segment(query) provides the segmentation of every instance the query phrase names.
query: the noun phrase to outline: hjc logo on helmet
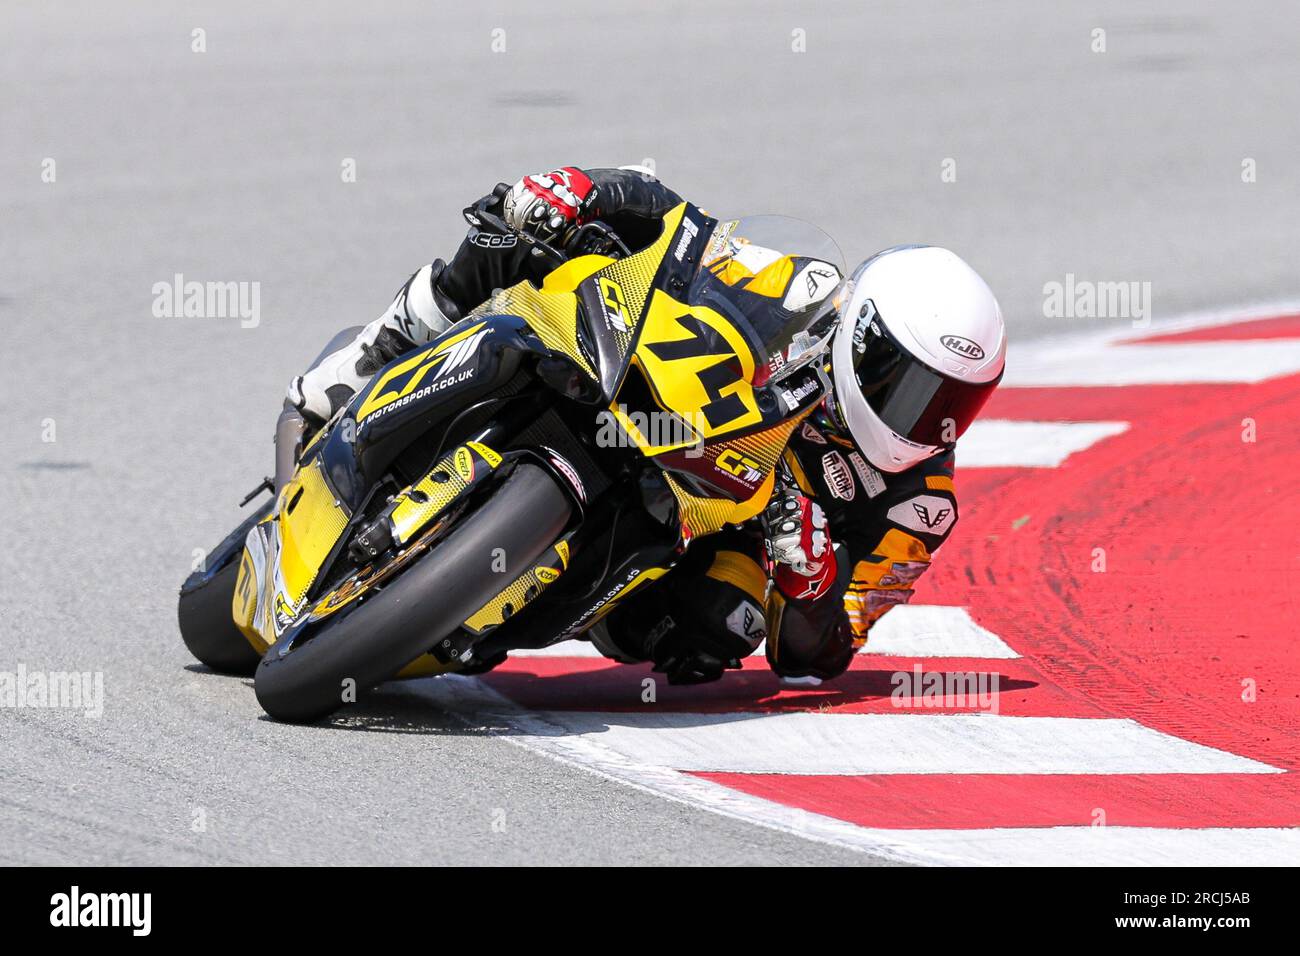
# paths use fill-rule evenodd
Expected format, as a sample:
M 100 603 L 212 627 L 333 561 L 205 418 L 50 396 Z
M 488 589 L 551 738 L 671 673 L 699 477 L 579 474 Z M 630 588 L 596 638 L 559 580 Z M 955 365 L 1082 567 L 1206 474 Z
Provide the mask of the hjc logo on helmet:
M 975 360 L 984 359 L 985 353 L 981 346 L 969 339 L 956 335 L 948 334 L 940 338 L 941 344 L 950 351 L 967 358 Z

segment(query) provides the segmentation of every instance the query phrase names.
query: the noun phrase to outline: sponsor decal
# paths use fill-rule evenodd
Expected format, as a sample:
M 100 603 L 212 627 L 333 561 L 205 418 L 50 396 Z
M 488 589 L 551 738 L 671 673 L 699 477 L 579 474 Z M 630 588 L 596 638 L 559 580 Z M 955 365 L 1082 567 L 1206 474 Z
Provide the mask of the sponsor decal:
M 718 468 L 748 484 L 753 485 L 757 484 L 763 477 L 758 462 L 734 449 L 727 449 L 717 456 L 715 464 Z
M 578 632 L 588 620 L 615 598 L 633 581 L 643 572 L 638 568 L 634 567 L 628 571 L 624 579 L 618 582 L 606 592 L 604 596 L 561 632 L 562 637 Z
M 822 457 L 823 472 L 826 484 L 834 497 L 846 501 L 851 501 L 855 496 L 856 487 L 850 469 L 843 456 L 837 451 L 830 451 Z
M 453 461 L 455 469 L 466 483 L 472 482 L 474 475 L 474 467 L 472 454 L 469 449 L 465 447 L 457 448 L 454 454 Z
M 601 277 L 598 281 L 604 318 L 607 325 L 612 331 L 626 333 L 631 331 L 633 324 L 629 309 L 627 305 L 625 293 L 617 282 L 606 277 Z
M 451 375 L 477 354 L 480 343 L 486 338 L 490 330 L 481 324 L 453 338 L 445 344 L 421 353 L 381 374 L 376 384 L 370 386 L 370 391 L 357 414 L 358 421 L 363 425 L 387 412 L 440 389 L 472 378 L 473 367 Z M 421 382 L 429 383 L 416 391 Z
M 500 465 L 503 459 L 502 456 L 489 447 L 477 441 L 468 441 L 465 446 L 473 449 L 482 458 L 488 463 L 489 467 L 494 468 Z
M 841 278 L 839 271 L 831 264 L 821 261 L 813 261 L 806 265 L 792 280 L 783 303 L 783 308 L 792 312 L 798 312 L 823 299 L 837 286 Z
M 817 429 L 810 424 L 805 422 L 801 427 L 800 432 L 801 436 L 806 440 L 812 443 L 826 446 L 827 442 Z
M 894 573 L 903 583 L 908 584 L 914 583 L 930 566 L 927 562 L 895 562 L 893 566 Z
M 887 609 L 895 605 L 908 604 L 914 591 L 906 590 L 873 589 L 866 594 L 866 607 L 868 616 L 877 617 Z
M 884 575 L 880 578 L 880 584 L 885 586 L 904 585 L 912 585 L 929 566 L 927 562 L 894 562 L 891 567 L 891 573 Z
M 703 257 L 703 265 L 710 265 L 730 252 L 730 239 L 737 222 L 733 220 L 725 223 L 720 223 L 715 229 L 710 239 Z
M 295 617 L 295 612 L 293 608 L 288 602 L 285 593 L 277 593 L 273 607 L 275 634 L 279 634 L 292 623 Z
M 783 390 L 781 394 L 783 399 L 790 411 L 795 411 L 799 406 L 801 400 L 816 391 L 819 382 L 814 378 L 809 378 L 802 384 L 792 389 Z
M 888 518 L 895 523 L 913 530 L 934 535 L 941 535 L 947 532 L 955 521 L 955 508 L 951 499 L 933 495 L 920 495 L 894 506 L 887 513 Z
M 381 408 L 373 412 L 363 421 L 363 425 L 368 426 L 374 421 L 391 411 L 411 403 L 420 401 L 433 393 L 464 382 L 472 378 L 476 370 L 472 368 L 445 378 L 440 376 L 430 383 L 415 392 L 394 400 Z
M 560 571 L 554 568 L 545 566 L 541 566 L 534 569 L 534 572 L 538 580 L 542 583 L 548 585 L 557 580 L 560 575 Z
M 940 341 L 943 346 L 950 351 L 963 357 L 975 360 L 982 360 L 985 356 L 984 351 L 980 345 L 970 339 L 957 335 L 948 334 L 941 336 Z
M 699 230 L 698 226 L 688 218 L 683 218 L 681 224 L 683 230 L 674 251 L 674 258 L 680 262 L 692 242 L 698 234 Z
M 869 498 L 874 498 L 885 490 L 885 483 L 881 474 L 875 469 L 857 452 L 852 452 L 848 457 Z
M 765 619 L 760 609 L 750 601 L 743 601 L 726 617 L 726 625 L 729 631 L 746 641 L 751 648 L 756 648 L 761 641 L 767 637 Z
M 493 234 L 482 232 L 475 232 L 470 238 L 470 242 L 477 247 L 493 249 L 506 249 L 513 248 L 517 245 L 518 239 L 514 234 Z
M 585 504 L 587 500 L 584 485 L 576 470 L 570 462 L 553 449 L 547 446 L 542 446 L 553 466 L 564 476 L 569 483 L 581 502 Z

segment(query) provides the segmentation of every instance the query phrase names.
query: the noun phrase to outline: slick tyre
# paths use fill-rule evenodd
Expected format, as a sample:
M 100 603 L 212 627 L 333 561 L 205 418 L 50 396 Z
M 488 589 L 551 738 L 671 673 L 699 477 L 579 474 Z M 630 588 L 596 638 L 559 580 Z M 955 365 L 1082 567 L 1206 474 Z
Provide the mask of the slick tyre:
M 249 529 L 269 511 L 269 503 L 247 519 L 207 556 L 205 570 L 195 571 L 182 586 L 178 602 L 178 622 L 182 638 L 190 653 L 199 661 L 217 673 L 239 676 L 252 676 L 261 657 L 233 622 L 232 602 L 244 540 Z
M 364 691 L 391 677 L 446 636 L 529 567 L 561 535 L 571 516 L 572 506 L 553 478 L 538 465 L 521 463 L 483 505 L 467 517 L 448 536 L 371 598 L 295 647 L 282 640 L 267 651 L 255 673 L 255 692 L 261 707 L 275 720 L 294 723 L 319 721 L 343 706 L 345 688 Z M 492 573 L 495 558 L 504 554 L 505 573 Z

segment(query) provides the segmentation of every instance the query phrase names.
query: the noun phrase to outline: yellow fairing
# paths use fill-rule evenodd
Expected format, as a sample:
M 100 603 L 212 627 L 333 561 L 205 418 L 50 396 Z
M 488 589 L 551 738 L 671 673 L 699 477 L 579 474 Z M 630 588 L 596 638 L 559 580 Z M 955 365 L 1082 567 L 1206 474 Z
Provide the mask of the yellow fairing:
M 685 203 L 672 209 L 663 219 L 663 231 L 658 239 L 645 249 L 623 260 L 612 261 L 596 273 L 604 300 L 620 301 L 623 313 L 635 320 L 642 312 L 651 293 L 654 278 L 684 215 Z M 611 328 L 620 353 L 626 355 L 631 346 L 634 330 L 630 327 L 624 331 L 615 326 Z
M 540 290 L 526 280 L 503 290 L 469 314 L 473 319 L 501 313 L 516 315 L 526 320 L 548 348 L 566 355 L 593 378 L 598 377 L 577 343 L 578 302 L 576 291 L 581 282 L 594 278 L 600 283 L 602 297 L 618 305 L 613 315 L 624 317 L 610 326 L 621 355 L 627 353 L 635 331 L 634 320 L 641 312 L 650 293 L 654 277 L 684 214 L 685 206 L 683 202 L 664 217 L 662 234 L 653 244 L 626 259 L 615 260 L 602 256 L 583 256 L 570 260 L 547 275 Z
M 492 314 L 505 314 L 516 315 L 524 319 L 548 348 L 563 354 L 594 379 L 595 372 L 578 345 L 576 324 L 577 308 L 577 295 L 571 291 L 541 291 L 525 280 L 502 291 L 470 314 L 476 316 Z
M 232 604 L 234 622 L 256 648 L 262 651 L 276 640 L 277 627 L 295 616 L 321 567 L 347 526 L 350 514 L 328 488 L 318 459 L 298 470 L 280 491 L 274 511 L 254 528 L 243 553 Z
M 758 424 L 762 419 L 751 382 L 755 371 L 756 360 L 743 335 L 727 319 L 709 307 L 687 305 L 660 291 L 655 292 L 644 320 L 633 361 L 642 369 L 662 408 L 690 424 L 700 438 L 712 438 Z M 646 455 L 657 455 L 692 442 L 690 438 L 672 445 L 658 446 L 649 444 L 616 402 L 610 409 Z M 701 326 L 711 329 L 726 343 L 727 353 L 705 345 L 696 330 Z M 720 386 L 700 375 L 720 365 L 728 365 L 729 380 Z M 725 418 L 719 418 L 719 409 L 725 409 Z
M 277 520 L 281 539 L 279 568 L 285 587 L 283 594 L 288 604 L 296 609 L 315 578 L 321 565 L 347 525 L 350 513 L 334 497 L 325 482 L 319 459 L 298 472 L 281 491 Z
M 410 542 L 418 531 L 470 485 L 482 469 L 494 470 L 502 460 L 500 454 L 477 442 L 469 442 L 438 463 L 428 475 L 399 495 L 391 517 L 393 527 L 398 540 L 404 544 Z
M 802 413 L 771 428 L 724 442 L 725 448 L 734 450 L 758 465 L 758 470 L 766 473 L 766 478 L 748 499 L 738 502 L 723 498 L 706 498 L 692 494 L 669 473 L 665 473 L 668 484 L 677 500 L 682 524 L 689 537 L 696 537 L 715 533 L 728 524 L 739 524 L 757 515 L 769 501 L 775 480 L 775 465 L 784 450 L 791 432 L 814 410 L 811 406 Z
M 560 577 L 567 567 L 569 558 L 569 546 L 567 541 L 560 541 L 536 562 L 534 566 L 524 573 L 478 611 L 464 622 L 464 626 L 476 634 L 501 624 L 538 596 L 547 587 Z
M 395 675 L 394 679 L 401 680 L 433 676 L 458 671 L 461 665 L 456 662 L 443 663 L 431 654 L 425 653 L 407 665 Z
M 258 585 L 256 570 L 251 556 L 246 547 L 241 556 L 241 561 L 232 603 L 232 613 L 235 624 L 244 635 L 249 638 L 255 648 L 260 652 L 265 649 L 266 644 L 256 633 L 254 626 L 254 617 L 257 603 Z

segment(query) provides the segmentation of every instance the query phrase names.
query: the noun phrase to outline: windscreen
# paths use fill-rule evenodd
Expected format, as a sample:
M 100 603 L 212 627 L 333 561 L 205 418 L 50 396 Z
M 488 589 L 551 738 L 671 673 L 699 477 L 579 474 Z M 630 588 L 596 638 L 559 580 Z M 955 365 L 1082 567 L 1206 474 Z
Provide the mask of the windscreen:
M 803 349 L 812 349 L 817 343 L 809 330 L 827 296 L 837 288 L 844 274 L 843 255 L 830 235 L 810 223 L 784 216 L 757 216 L 718 223 L 705 250 L 700 268 L 690 288 L 688 301 L 694 305 L 705 305 L 726 317 L 744 334 L 758 357 L 755 378 L 764 378 Z

